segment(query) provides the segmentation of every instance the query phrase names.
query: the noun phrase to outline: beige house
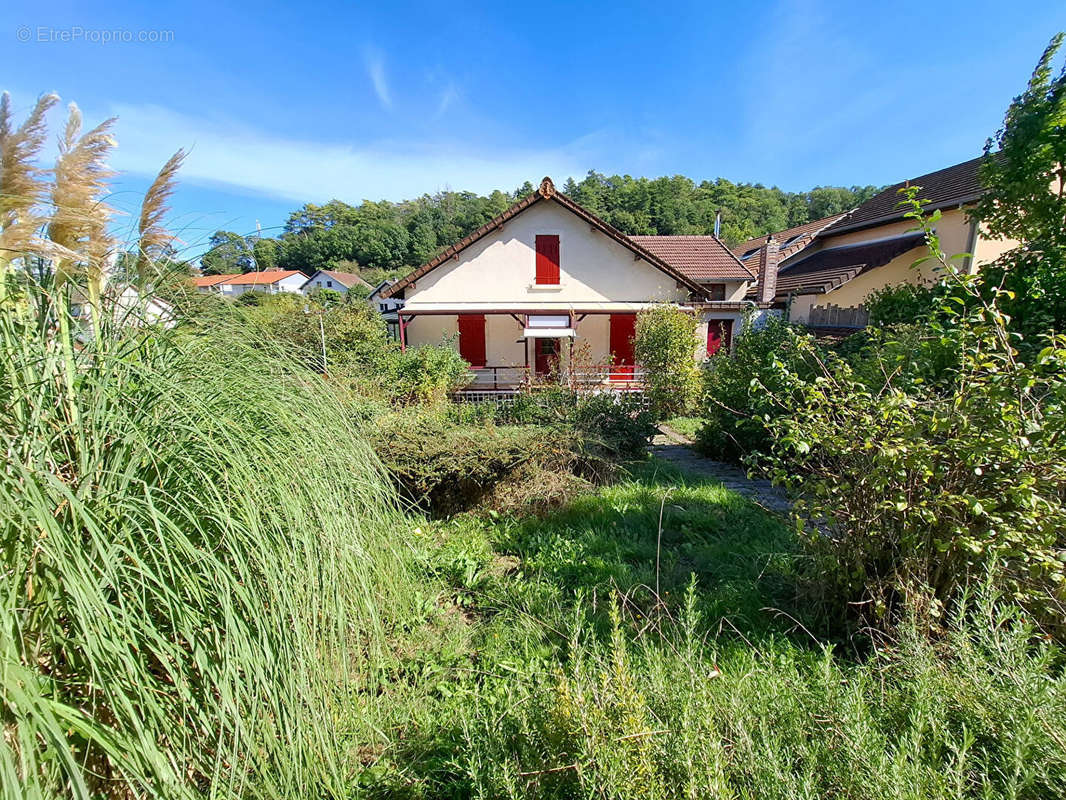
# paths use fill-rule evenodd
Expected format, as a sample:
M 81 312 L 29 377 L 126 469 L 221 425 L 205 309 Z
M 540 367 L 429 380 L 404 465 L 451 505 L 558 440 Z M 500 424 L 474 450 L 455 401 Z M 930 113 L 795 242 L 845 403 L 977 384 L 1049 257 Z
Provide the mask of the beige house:
M 537 189 L 490 222 L 382 292 L 380 296 L 404 301 L 398 315 L 401 341 L 405 346 L 452 341 L 474 370 L 473 389 L 508 389 L 532 380 L 563 376 L 590 385 L 627 389 L 639 383 L 641 375 L 632 353 L 636 313 L 657 303 L 673 303 L 700 317 L 701 357 L 722 349 L 750 311 L 765 313 L 770 304 L 745 297 L 759 276 L 713 236 L 627 236 L 558 192 L 547 177 Z
M 922 187 L 918 195 L 927 211 L 939 210 L 942 214 L 935 227 L 945 254 L 969 253 L 971 257 L 961 266 L 973 272 L 1015 246 L 1016 242 L 990 239 L 978 225 L 967 218 L 967 210 L 982 194 L 978 171 L 981 157 L 891 186 L 849 213 L 820 228 L 802 247 L 781 253 L 773 295 L 775 306 L 786 309 L 789 320 L 814 327 L 843 328 L 865 326 L 864 301 L 876 290 L 905 283 L 926 284 L 936 282 L 935 263 L 930 260 L 916 267 L 915 262 L 929 254 L 922 234 L 914 230 L 916 223 L 903 217 L 908 209 L 899 207 L 901 189 L 908 185 Z M 784 231 L 771 235 L 783 247 L 792 231 Z M 743 257 L 747 242 L 734 250 Z

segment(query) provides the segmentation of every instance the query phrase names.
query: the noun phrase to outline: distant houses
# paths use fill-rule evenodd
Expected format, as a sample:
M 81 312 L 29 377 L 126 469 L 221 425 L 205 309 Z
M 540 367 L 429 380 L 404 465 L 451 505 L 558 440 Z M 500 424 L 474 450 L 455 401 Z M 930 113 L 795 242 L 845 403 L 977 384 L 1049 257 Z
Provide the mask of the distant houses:
M 374 287 L 357 274 L 330 270 L 319 270 L 310 277 L 303 286 L 301 290 L 305 295 L 317 289 L 326 289 L 336 291 L 345 295 L 351 289 L 358 287 L 364 288 L 368 294 Z
M 307 276 L 299 270 L 266 270 L 232 275 L 211 275 L 194 277 L 193 281 L 198 291 L 218 293 L 226 297 L 235 298 L 247 292 L 259 292 L 267 294 L 276 294 L 286 292 L 300 294 L 307 281 Z

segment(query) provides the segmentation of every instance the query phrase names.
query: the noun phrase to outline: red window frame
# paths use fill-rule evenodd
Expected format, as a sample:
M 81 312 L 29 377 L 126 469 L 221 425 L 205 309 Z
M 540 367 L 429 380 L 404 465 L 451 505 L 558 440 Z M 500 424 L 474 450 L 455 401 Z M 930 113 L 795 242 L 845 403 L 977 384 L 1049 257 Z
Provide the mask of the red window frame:
M 535 285 L 559 285 L 560 281 L 560 239 L 559 235 L 538 234 L 535 238 L 536 261 L 535 266 Z

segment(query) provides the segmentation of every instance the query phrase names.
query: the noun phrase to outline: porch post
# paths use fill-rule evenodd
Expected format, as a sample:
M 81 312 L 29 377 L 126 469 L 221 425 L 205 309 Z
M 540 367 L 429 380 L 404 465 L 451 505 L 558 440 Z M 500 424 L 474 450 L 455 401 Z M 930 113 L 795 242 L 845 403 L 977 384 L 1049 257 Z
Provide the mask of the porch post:
M 398 311 L 398 317 L 401 351 L 402 352 L 406 352 L 406 326 L 403 313 Z

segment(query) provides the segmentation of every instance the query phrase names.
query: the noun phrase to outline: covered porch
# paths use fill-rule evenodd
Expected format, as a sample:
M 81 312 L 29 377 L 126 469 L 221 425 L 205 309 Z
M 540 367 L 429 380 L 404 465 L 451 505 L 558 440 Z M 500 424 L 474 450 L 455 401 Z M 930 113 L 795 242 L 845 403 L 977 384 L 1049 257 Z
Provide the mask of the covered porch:
M 462 356 L 472 365 L 469 384 L 460 392 L 464 397 L 478 393 L 510 393 L 565 384 L 576 391 L 641 391 L 644 373 L 635 362 L 633 343 L 637 312 L 653 304 L 637 302 L 604 302 L 589 304 L 516 304 L 505 307 L 474 303 L 448 307 L 407 306 L 399 312 L 401 339 L 403 347 L 451 340 Z

